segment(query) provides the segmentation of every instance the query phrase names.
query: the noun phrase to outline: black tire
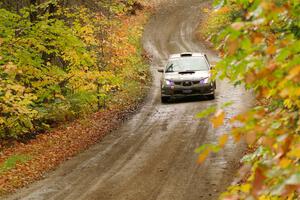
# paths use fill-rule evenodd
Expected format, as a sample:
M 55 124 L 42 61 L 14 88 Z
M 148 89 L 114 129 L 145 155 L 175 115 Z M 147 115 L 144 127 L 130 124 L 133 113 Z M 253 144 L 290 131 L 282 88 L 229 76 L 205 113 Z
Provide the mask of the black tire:
M 210 100 L 214 100 L 215 98 L 215 92 L 212 94 L 208 95 L 208 97 Z
M 169 101 L 169 97 L 163 97 L 162 95 L 161 100 L 162 103 L 167 103 Z

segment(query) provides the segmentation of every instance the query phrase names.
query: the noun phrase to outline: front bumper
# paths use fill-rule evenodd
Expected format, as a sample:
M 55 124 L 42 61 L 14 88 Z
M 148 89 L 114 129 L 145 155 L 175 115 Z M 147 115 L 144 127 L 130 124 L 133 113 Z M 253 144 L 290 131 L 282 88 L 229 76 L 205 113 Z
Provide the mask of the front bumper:
M 163 97 L 179 97 L 194 96 L 209 95 L 214 94 L 215 90 L 214 84 L 212 83 L 206 83 L 208 84 L 204 84 L 195 86 L 196 85 L 190 86 L 180 86 L 176 85 L 170 86 L 162 86 L 161 91 L 162 98 Z

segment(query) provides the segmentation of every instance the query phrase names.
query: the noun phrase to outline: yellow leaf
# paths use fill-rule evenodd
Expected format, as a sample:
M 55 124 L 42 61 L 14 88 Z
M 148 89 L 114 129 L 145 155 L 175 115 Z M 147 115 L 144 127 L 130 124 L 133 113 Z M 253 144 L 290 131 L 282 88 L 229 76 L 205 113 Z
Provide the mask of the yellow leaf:
M 206 149 L 199 155 L 197 163 L 198 162 L 200 164 L 204 162 L 210 153 L 212 151 L 210 149 Z
M 295 96 L 300 96 L 300 88 L 296 88 L 295 91 Z
M 226 134 L 222 135 L 219 139 L 219 146 L 223 148 L 228 141 L 229 136 L 227 135 L 229 134 Z
M 285 99 L 284 102 L 285 107 L 290 108 L 292 107 L 293 103 L 290 99 Z
M 201 10 L 205 13 L 209 13 L 211 11 L 207 8 L 204 8 Z
M 281 168 L 285 168 L 289 166 L 291 164 L 291 160 L 286 158 L 284 158 L 280 160 L 279 165 Z
M 289 89 L 287 88 L 283 88 L 285 89 L 282 89 L 279 95 L 284 98 L 288 97 L 289 93 Z
M 5 123 L 5 121 L 3 117 L 0 117 L 0 125 Z
M 217 128 L 221 126 L 224 122 L 225 115 L 224 111 L 220 110 L 211 118 L 211 121 L 213 125 L 214 128 Z
M 300 158 L 300 148 L 295 148 L 297 149 L 294 149 L 287 154 L 291 157 L 293 157 Z
M 267 196 L 263 195 L 259 197 L 258 200 L 271 200 L 271 198 Z
M 243 184 L 240 188 L 241 191 L 245 193 L 248 193 L 249 192 L 251 188 L 251 184 Z

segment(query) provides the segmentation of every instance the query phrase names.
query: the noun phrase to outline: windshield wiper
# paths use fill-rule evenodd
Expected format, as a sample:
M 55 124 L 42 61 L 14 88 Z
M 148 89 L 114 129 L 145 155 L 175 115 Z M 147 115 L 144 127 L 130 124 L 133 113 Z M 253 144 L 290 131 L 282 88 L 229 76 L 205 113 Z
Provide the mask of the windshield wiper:
M 174 64 L 172 64 L 168 66 L 166 70 L 166 72 L 174 72 L 173 65 Z

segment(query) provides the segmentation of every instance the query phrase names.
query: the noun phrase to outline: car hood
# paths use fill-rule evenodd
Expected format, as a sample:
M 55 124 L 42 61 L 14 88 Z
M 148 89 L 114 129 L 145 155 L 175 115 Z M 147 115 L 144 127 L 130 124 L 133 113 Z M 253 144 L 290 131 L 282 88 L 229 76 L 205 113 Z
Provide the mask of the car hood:
M 195 71 L 195 73 L 189 73 L 181 74 L 177 72 L 166 73 L 165 72 L 164 77 L 166 80 L 179 81 L 195 81 L 200 80 L 202 79 L 210 76 L 210 72 L 208 71 Z

